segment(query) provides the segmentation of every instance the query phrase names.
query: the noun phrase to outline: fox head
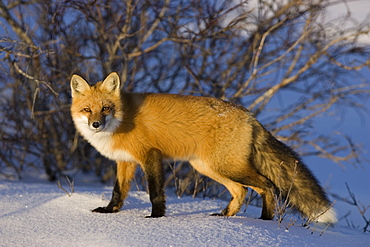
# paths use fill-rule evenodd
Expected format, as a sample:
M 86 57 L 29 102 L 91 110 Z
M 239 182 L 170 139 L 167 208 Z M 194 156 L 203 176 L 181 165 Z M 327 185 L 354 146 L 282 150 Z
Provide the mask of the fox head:
M 77 128 L 83 135 L 88 135 L 101 132 L 113 132 L 120 124 L 122 117 L 122 106 L 120 94 L 120 80 L 118 75 L 116 72 L 112 72 L 102 81 L 95 84 L 96 85 L 91 86 L 81 76 L 74 74 L 71 78 L 70 84 L 72 93 L 72 97 L 71 114 Z

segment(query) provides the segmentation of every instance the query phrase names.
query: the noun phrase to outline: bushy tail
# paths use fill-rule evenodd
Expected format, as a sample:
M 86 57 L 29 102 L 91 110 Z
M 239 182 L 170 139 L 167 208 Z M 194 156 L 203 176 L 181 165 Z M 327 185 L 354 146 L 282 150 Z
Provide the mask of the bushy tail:
M 336 213 L 326 195 L 326 194 L 313 174 L 300 159 L 298 155 L 290 148 L 276 139 L 257 122 L 254 127 L 253 156 L 253 162 L 258 171 L 273 182 L 282 198 L 284 198 L 305 217 L 312 221 L 331 223 L 337 222 Z

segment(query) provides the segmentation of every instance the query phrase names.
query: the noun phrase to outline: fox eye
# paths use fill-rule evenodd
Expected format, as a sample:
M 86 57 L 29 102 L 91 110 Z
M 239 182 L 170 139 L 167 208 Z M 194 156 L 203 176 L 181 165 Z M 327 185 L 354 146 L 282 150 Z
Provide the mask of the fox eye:
M 86 112 L 91 112 L 91 109 L 88 107 L 86 107 L 82 110 Z
M 110 107 L 108 106 L 104 106 L 102 109 L 102 111 L 109 111 L 110 109 Z

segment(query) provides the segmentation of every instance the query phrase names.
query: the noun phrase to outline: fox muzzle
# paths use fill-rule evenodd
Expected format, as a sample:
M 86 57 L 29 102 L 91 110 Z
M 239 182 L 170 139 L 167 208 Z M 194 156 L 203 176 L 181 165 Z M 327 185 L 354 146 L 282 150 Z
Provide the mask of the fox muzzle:
M 105 121 L 104 121 L 98 120 L 100 121 L 95 121 L 89 124 L 90 129 L 96 132 L 98 132 L 104 129 L 105 127 Z

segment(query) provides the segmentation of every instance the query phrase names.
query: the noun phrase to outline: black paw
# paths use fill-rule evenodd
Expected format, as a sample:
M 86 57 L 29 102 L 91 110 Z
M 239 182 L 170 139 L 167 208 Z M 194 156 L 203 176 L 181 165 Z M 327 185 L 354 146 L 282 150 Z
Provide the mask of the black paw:
M 269 217 L 262 217 L 262 216 L 258 219 L 265 220 L 273 220 L 273 218 Z
M 99 213 L 117 213 L 118 211 L 110 209 L 107 209 L 107 207 L 99 207 L 97 208 L 92 210 L 92 212 Z
M 221 213 L 214 213 L 209 216 L 220 216 L 218 217 L 223 216 L 225 216 Z
M 164 217 L 164 215 L 157 215 L 159 216 L 153 215 L 149 215 L 151 216 L 145 216 L 145 218 L 157 218 Z

